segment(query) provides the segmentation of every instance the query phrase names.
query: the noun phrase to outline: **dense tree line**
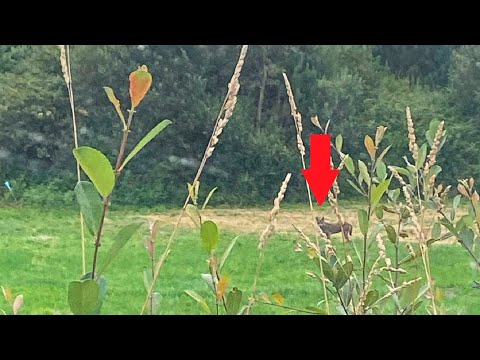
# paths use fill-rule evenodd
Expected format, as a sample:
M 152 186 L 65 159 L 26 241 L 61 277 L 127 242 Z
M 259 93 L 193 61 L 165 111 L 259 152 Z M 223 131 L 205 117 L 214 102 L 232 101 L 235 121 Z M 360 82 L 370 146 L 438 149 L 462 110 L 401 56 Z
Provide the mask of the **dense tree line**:
M 440 158 L 444 171 L 438 179 L 455 184 L 457 178 L 480 175 L 478 138 L 480 134 L 480 46 L 416 46 L 390 45 L 370 46 L 253 45 L 250 49 L 242 76 L 239 102 L 233 118 L 227 127 L 202 181 L 204 189 L 219 185 L 215 202 L 242 205 L 270 202 L 287 170 L 295 174 L 289 190 L 289 199 L 305 201 L 304 183 L 300 173 L 300 164 L 295 144 L 295 133 L 281 73 L 288 72 L 301 111 L 305 118 L 306 136 L 315 131 L 308 119 L 316 114 L 324 125 L 329 120 L 332 135 L 341 133 L 344 138 L 344 151 L 361 158 L 364 134 L 373 134 L 377 125 L 389 126 L 386 140 L 394 145 L 386 160 L 400 166 L 407 149 L 405 106 L 411 106 L 421 144 L 430 121 L 435 118 L 446 120 L 449 137 Z M 214 119 L 223 99 L 239 50 L 239 46 L 214 45 L 122 46 L 72 46 L 72 70 L 81 144 L 95 146 L 113 159 L 120 140 L 120 125 L 102 87 L 111 86 L 122 103 L 128 103 L 128 73 L 145 63 L 154 77 L 152 90 L 141 105 L 132 134 L 132 144 L 163 118 L 174 122 L 165 135 L 158 138 L 127 169 L 116 196 L 116 203 L 139 205 L 179 204 L 186 193 L 186 183 L 192 179 L 210 134 Z M 73 201 L 71 190 L 75 184 L 72 131 L 67 92 L 60 70 L 58 48 L 54 46 L 3 45 L 0 51 L 0 181 L 10 180 L 20 198 L 27 202 Z M 344 198 L 355 195 L 341 176 Z

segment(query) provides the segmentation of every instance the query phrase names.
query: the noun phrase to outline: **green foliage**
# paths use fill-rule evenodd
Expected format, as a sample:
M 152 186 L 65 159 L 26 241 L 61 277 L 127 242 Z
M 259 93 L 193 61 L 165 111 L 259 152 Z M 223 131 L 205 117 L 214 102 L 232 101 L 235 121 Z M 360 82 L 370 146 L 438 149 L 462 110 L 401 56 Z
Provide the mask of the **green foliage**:
M 79 181 L 75 187 L 75 193 L 82 213 L 87 227 L 91 235 L 95 235 L 99 228 L 102 211 L 102 202 L 100 196 L 91 182 Z
M 293 126 L 281 76 L 283 70 L 289 74 L 299 109 L 306 119 L 317 114 L 322 125 L 331 119 L 330 131 L 335 138 L 342 133 L 342 152 L 361 155 L 354 160 L 369 161 L 363 152 L 363 140 L 357 136 L 359 127 L 369 134 L 379 122 L 389 128 L 385 141 L 393 146 L 385 162 L 402 167 L 406 139 L 405 106 L 412 107 L 419 146 L 432 119 L 446 120 L 450 127 L 450 139 L 439 159 L 444 169 L 438 180 L 453 183 L 458 178 L 480 175 L 475 160 L 480 154 L 475 144 L 480 135 L 477 119 L 480 112 L 480 100 L 476 90 L 480 81 L 476 67 L 480 54 L 479 46 L 449 46 L 381 45 L 377 46 L 333 45 L 255 45 L 250 48 L 249 57 L 242 74 L 242 89 L 235 113 L 219 144 L 219 148 L 205 172 L 203 182 L 209 188 L 221 185 L 214 204 L 249 205 L 270 201 L 280 174 L 298 168 Z M 131 143 L 136 144 L 155 126 L 158 112 L 180 124 L 168 130 L 169 136 L 142 150 L 143 156 L 129 164 L 112 200 L 117 204 L 140 205 L 153 207 L 159 204 L 177 204 L 182 201 L 183 193 L 176 184 L 190 180 L 210 134 L 214 108 L 218 108 L 231 73 L 224 64 L 234 62 L 238 54 L 238 46 L 156 46 L 76 45 L 71 48 L 80 144 L 90 144 L 104 153 L 112 163 L 117 154 L 122 123 L 115 119 L 115 112 L 103 89 L 105 85 L 113 89 L 121 104 L 130 104 L 127 75 L 139 64 L 148 63 L 154 80 L 150 93 L 143 101 L 130 135 Z M 71 188 L 70 175 L 76 164 L 68 152 L 72 145 L 71 120 L 66 88 L 62 79 L 57 46 L 0 46 L 0 127 L 0 167 L 3 174 L 13 180 L 28 179 L 23 186 L 27 189 L 64 179 L 59 193 L 52 195 L 31 190 L 16 196 L 25 203 L 54 204 L 66 201 Z M 293 195 L 288 201 L 305 201 L 303 178 L 296 171 L 290 184 Z M 339 180 L 345 199 L 359 195 L 347 182 L 348 177 L 341 174 Z M 262 106 L 258 101 L 265 69 L 267 73 Z M 315 127 L 305 122 L 305 139 Z M 260 108 L 261 119 L 256 118 Z

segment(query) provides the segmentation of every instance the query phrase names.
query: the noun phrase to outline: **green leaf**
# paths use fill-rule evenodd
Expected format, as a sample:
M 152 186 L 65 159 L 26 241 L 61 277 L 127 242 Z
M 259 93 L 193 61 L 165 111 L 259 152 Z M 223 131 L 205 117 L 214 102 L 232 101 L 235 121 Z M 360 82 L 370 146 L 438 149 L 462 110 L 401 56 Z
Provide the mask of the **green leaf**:
M 364 179 L 368 186 L 369 186 L 371 180 L 368 171 L 366 164 L 363 161 L 359 160 L 358 161 L 358 165 L 360 173 L 363 179 Z
M 376 187 L 372 189 L 371 195 L 371 199 L 372 207 L 375 207 L 379 202 L 384 193 L 387 191 L 391 181 L 391 179 L 385 179 Z
M 453 209 L 456 210 L 457 210 L 458 206 L 459 206 L 462 195 L 458 195 L 454 197 L 453 202 Z
M 440 223 L 436 222 L 433 226 L 432 231 L 432 238 L 436 240 L 440 239 L 441 233 L 441 227 Z
M 320 308 L 311 306 L 307 306 L 306 308 L 305 306 L 305 310 L 312 312 L 313 312 L 318 315 L 327 315 L 326 311 Z
M 425 162 L 427 154 L 427 145 L 425 142 L 420 148 L 418 154 L 418 156 L 417 160 L 415 164 L 415 168 L 418 169 L 422 168 Z
M 384 206 L 380 205 L 376 207 L 374 212 L 375 212 L 376 217 L 380 220 L 382 220 L 384 215 L 383 208 L 383 207 Z
M 123 169 L 132 158 L 140 151 L 151 141 L 162 131 L 169 125 L 173 123 L 169 120 L 164 120 L 153 128 L 135 147 L 126 158 L 123 163 L 120 169 Z
M 472 251 L 472 249 L 474 242 L 475 235 L 473 231 L 469 228 L 464 228 L 466 229 L 462 229 L 459 233 L 459 236 L 462 242 L 462 246 L 463 244 L 468 250 Z
M 360 194 L 365 196 L 364 190 L 363 192 L 356 184 L 351 181 L 352 180 L 347 179 L 347 181 L 359 194 L 360 192 Z
M 83 170 L 95 186 L 98 192 L 104 197 L 106 197 L 110 195 L 115 185 L 115 175 L 112 167 L 107 157 L 99 151 L 90 147 L 80 147 L 73 150 L 73 154 Z
M 219 238 L 218 228 L 216 224 L 212 221 L 206 221 L 202 223 L 200 233 L 201 231 L 201 235 L 202 243 L 203 247 L 210 253 L 215 249 L 218 244 Z
M 204 210 L 209 202 L 214 193 L 218 188 L 219 187 L 216 187 L 212 189 L 209 193 L 202 207 L 202 210 Z
M 71 310 L 73 314 L 78 315 L 91 315 L 95 314 L 97 307 L 98 299 L 99 301 L 100 288 L 99 284 L 95 280 L 89 279 L 87 280 L 73 281 L 69 283 L 68 294 L 68 302 Z
M 364 303 L 364 308 L 370 307 L 372 305 L 379 299 L 379 293 L 377 290 L 373 290 L 368 292 Z
M 322 265 L 324 276 L 333 283 L 334 281 L 334 274 L 332 266 L 326 262 L 322 260 Z M 317 259 L 318 261 L 318 258 Z
M 201 277 L 202 279 L 212 291 L 215 295 L 216 294 L 216 290 L 214 284 L 213 278 L 211 274 L 203 273 L 205 274 L 201 274 Z
M 435 164 L 437 165 L 432 166 L 429 171 L 427 175 L 426 176 L 426 180 L 427 184 L 428 182 L 431 178 L 433 175 L 438 176 L 438 175 L 442 170 L 442 169 L 439 165 Z
M 384 149 L 377 159 L 377 163 L 379 161 L 382 161 L 385 156 L 390 149 L 391 147 L 391 145 L 388 146 L 388 147 Z
M 243 293 L 235 287 L 227 294 L 225 306 L 228 315 L 235 315 L 239 313 L 242 299 Z
M 387 235 L 389 239 L 392 243 L 392 244 L 396 244 L 397 239 L 397 235 L 395 230 L 393 226 L 389 225 L 387 225 L 386 228 Z
M 443 225 L 454 235 L 459 238 L 457 230 L 454 227 L 447 219 L 441 219 L 440 222 Z
M 147 294 L 149 290 L 153 279 L 152 276 L 152 270 L 148 268 L 145 267 L 143 271 L 143 275 L 144 285 L 147 292 Z
M 194 291 L 190 290 L 185 290 L 185 293 L 196 301 L 198 301 L 197 302 L 207 314 L 210 314 L 211 312 L 209 307 L 204 298 Z
M 122 248 L 128 241 L 138 230 L 142 225 L 142 223 L 136 223 L 125 226 L 121 229 L 116 236 L 113 244 L 106 256 L 104 261 L 98 272 L 98 275 L 103 274 L 112 261 L 118 254 Z
M 380 181 L 382 181 L 386 179 L 387 175 L 387 170 L 386 166 L 384 162 L 380 160 L 376 162 L 376 173 Z
M 218 271 L 221 272 L 226 261 L 231 252 L 239 237 L 240 236 L 236 236 L 230 243 L 223 255 L 219 264 Z
M 343 142 L 343 138 L 341 134 L 338 134 L 335 140 L 335 145 L 338 151 L 341 152 L 342 150 Z
M 345 284 L 348 280 L 353 270 L 353 263 L 349 262 L 342 266 L 338 263 L 337 264 L 333 269 L 334 278 L 333 280 L 333 284 L 336 289 L 340 290 Z
M 400 304 L 403 309 L 407 307 L 406 306 L 410 304 L 416 300 L 420 290 L 420 282 L 417 281 L 411 285 L 401 290 L 400 295 Z
M 357 212 L 358 216 L 359 225 L 361 233 L 365 236 L 368 232 L 369 223 L 368 218 L 367 212 L 365 210 L 361 209 L 360 208 Z
M 107 287 L 108 283 L 106 278 L 103 275 L 95 279 L 99 286 L 99 294 L 96 308 L 94 314 L 99 315 L 101 311 L 101 308 L 105 299 L 107 291 Z M 81 280 L 89 280 L 92 278 L 92 274 L 93 273 L 89 272 L 82 277 Z
M 350 156 L 346 155 L 348 156 L 346 160 L 345 161 L 345 165 L 347 169 L 350 174 L 354 175 L 355 171 L 355 166 L 353 160 Z
M 98 193 L 95 189 L 94 185 L 90 182 L 85 181 L 81 181 L 77 183 L 74 191 L 79 205 L 85 221 L 87 228 L 92 236 L 95 236 L 99 228 L 102 212 L 103 206 L 102 201 Z

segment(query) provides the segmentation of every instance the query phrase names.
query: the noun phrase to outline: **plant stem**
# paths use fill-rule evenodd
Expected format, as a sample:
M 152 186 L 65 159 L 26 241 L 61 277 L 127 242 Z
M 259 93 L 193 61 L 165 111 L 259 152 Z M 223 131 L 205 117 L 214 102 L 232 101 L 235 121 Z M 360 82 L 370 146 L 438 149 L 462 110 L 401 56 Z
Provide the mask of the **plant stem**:
M 154 278 L 152 279 L 152 283 L 147 294 L 147 298 L 142 307 L 141 314 L 143 314 L 148 301 L 148 297 L 151 295 L 154 286 L 157 280 L 164 263 L 170 252 L 175 236 L 186 210 L 186 208 L 190 200 L 190 194 L 188 194 L 181 211 L 176 224 L 171 234 L 164 252 L 161 256 L 160 260 L 157 263 L 155 270 Z M 225 110 L 231 92 L 230 86 L 214 125 L 210 139 L 204 153 L 202 160 L 192 184 L 199 180 L 205 165 L 209 157 L 208 152 L 212 144 L 218 124 L 220 121 Z M 242 51 L 238 62 L 235 71 L 239 68 L 240 64 L 243 63 L 248 47 L 242 47 Z M 235 72 L 231 80 L 233 81 L 235 76 Z M 241 73 L 241 66 L 239 70 Z M 239 72 L 238 77 L 241 76 Z
M 348 311 L 343 300 L 341 295 L 338 289 L 338 288 L 335 287 L 337 294 L 337 295 L 344 310 L 346 315 L 350 315 L 348 313 Z
M 399 214 L 398 226 L 397 227 L 397 233 L 395 245 L 395 268 L 398 269 L 399 265 L 399 242 L 400 238 L 401 220 L 402 220 L 401 215 L 401 211 Z M 398 285 L 398 279 L 399 273 L 397 272 L 395 272 L 395 276 L 394 285 L 395 289 Z
M 110 205 L 110 201 L 111 195 L 105 197 L 103 203 L 103 208 L 99 226 L 97 233 L 95 242 L 94 246 L 95 246 L 93 262 L 92 269 L 92 279 L 95 279 L 95 272 L 97 264 L 97 257 L 99 248 L 101 245 L 101 237 L 106 216 L 106 214 Z M 129 115 L 127 124 L 127 128 L 123 130 L 122 141 L 120 149 L 117 158 L 115 169 L 115 180 L 119 177 L 121 171 L 119 170 L 121 166 L 125 152 L 126 147 L 130 130 L 131 123 L 133 119 L 134 111 L 133 105 L 131 110 L 129 110 Z M 149 297 L 151 294 L 149 292 Z
M 77 125 L 75 109 L 74 96 L 71 71 L 70 53 L 70 49 L 69 45 L 65 45 L 66 61 L 66 71 L 68 72 L 68 76 L 69 82 L 67 82 L 67 86 L 72 117 L 73 131 L 74 143 L 75 149 L 79 148 Z M 82 259 L 82 274 L 85 274 L 86 270 L 86 262 L 85 239 L 85 224 L 82 212 L 80 210 L 81 243 Z M 78 161 L 76 161 L 77 182 L 81 182 L 81 174 L 80 165 Z
M 371 190 L 373 182 L 372 180 L 373 178 L 373 174 L 375 166 L 375 160 L 372 160 L 372 165 L 370 169 L 370 176 L 368 190 L 368 205 L 367 220 L 368 224 L 370 222 L 371 210 Z M 367 251 L 367 241 L 368 231 L 364 234 L 363 245 L 363 257 L 362 270 L 363 288 L 365 287 L 366 277 L 366 273 Z

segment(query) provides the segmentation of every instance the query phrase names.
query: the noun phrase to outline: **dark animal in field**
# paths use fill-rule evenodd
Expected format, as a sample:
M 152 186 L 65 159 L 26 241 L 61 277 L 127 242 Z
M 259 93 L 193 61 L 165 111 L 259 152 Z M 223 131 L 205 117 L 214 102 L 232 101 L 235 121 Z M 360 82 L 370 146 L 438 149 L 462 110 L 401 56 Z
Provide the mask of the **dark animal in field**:
M 331 235 L 334 234 L 339 233 L 343 231 L 344 236 L 346 240 L 346 241 L 350 241 L 349 234 L 351 237 L 352 233 L 353 228 L 351 224 L 345 222 L 345 223 L 341 225 L 340 223 L 330 223 L 326 221 L 324 217 L 320 218 L 316 217 L 317 222 L 322 231 L 326 234 L 328 239 L 330 239 Z

